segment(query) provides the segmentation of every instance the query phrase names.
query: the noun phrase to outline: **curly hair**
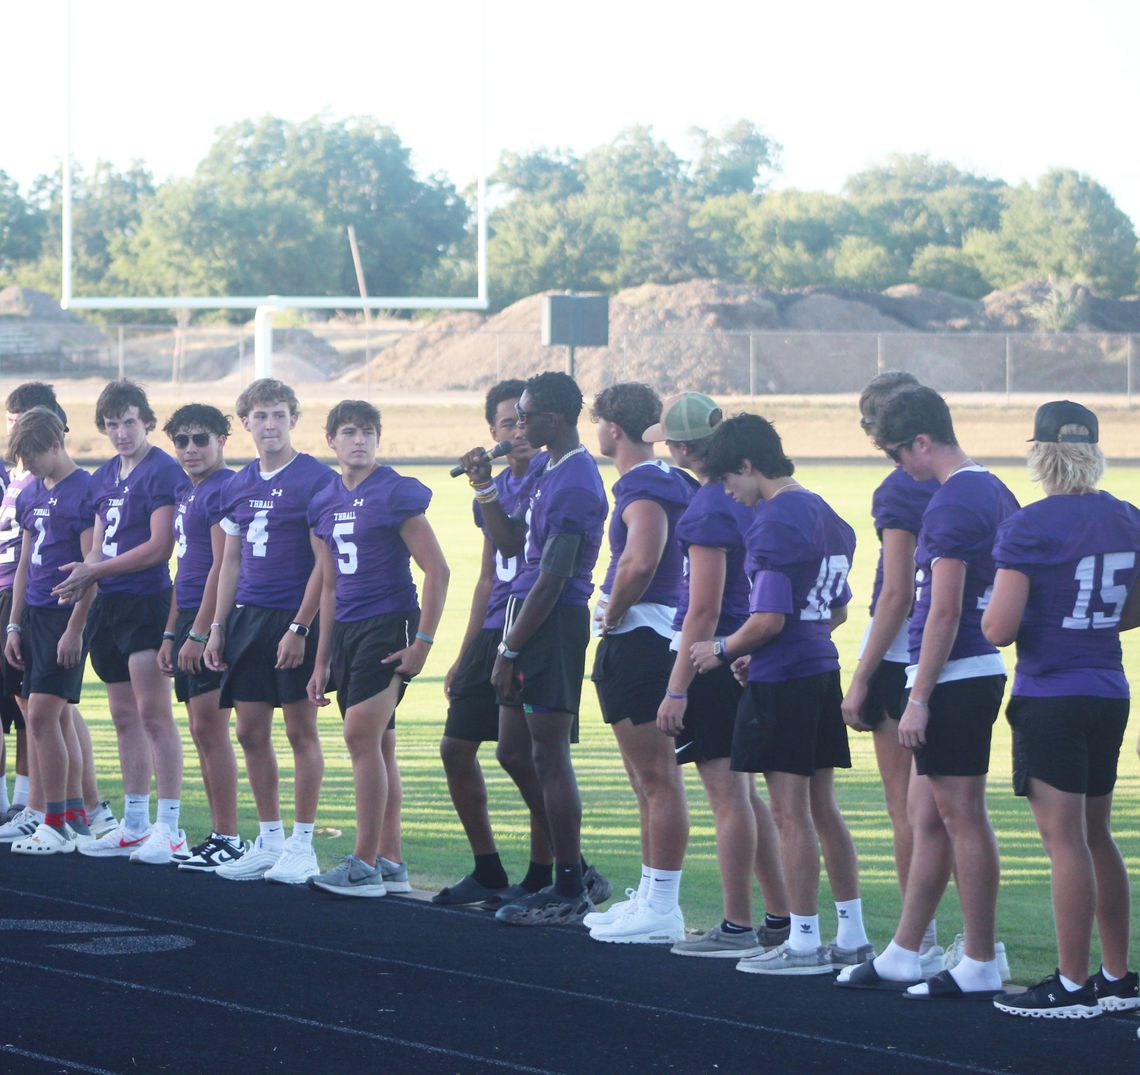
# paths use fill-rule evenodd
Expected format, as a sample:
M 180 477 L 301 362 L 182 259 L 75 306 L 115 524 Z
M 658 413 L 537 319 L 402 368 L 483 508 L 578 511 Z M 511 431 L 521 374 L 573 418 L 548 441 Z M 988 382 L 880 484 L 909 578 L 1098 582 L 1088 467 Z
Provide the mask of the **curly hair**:
M 570 425 L 575 425 L 581 413 L 583 402 L 583 396 L 575 381 L 567 374 L 556 371 L 547 371 L 527 379 L 524 389 L 542 410 L 561 415 Z
M 642 434 L 648 427 L 657 423 L 661 419 L 662 401 L 655 391 L 647 384 L 635 382 L 627 382 L 609 386 L 595 397 L 591 413 L 593 419 L 613 422 L 620 426 L 628 438 L 635 443 L 642 443 Z
M 163 427 L 163 432 L 172 439 L 179 431 L 194 428 L 199 428 L 219 436 L 229 436 L 231 432 L 230 419 L 217 408 L 209 404 L 191 403 L 178 408 L 170 417 Z

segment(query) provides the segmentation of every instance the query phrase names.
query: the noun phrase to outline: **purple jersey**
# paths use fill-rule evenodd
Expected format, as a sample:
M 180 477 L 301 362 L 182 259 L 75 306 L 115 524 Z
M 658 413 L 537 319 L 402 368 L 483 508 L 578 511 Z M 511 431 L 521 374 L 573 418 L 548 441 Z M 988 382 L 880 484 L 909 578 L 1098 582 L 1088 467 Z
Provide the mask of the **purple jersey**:
M 519 569 L 521 554 L 505 558 L 496 546 L 494 550 L 495 573 L 482 628 L 500 630 L 505 626 L 505 610 L 511 591 L 511 585 Z M 540 452 L 531 458 L 527 472 L 520 479 L 514 476 L 509 466 L 502 469 L 493 479 L 499 493 L 499 502 L 507 515 L 512 517 L 517 511 L 524 496 L 529 496 L 529 487 L 543 458 Z M 482 530 L 485 536 L 494 546 L 493 538 L 485 526 L 479 501 L 473 501 L 474 524 Z
M 580 534 L 581 540 L 576 574 L 566 581 L 559 598 L 559 604 L 586 605 L 593 590 L 592 573 L 599 552 L 608 505 L 596 462 L 582 446 L 563 456 L 555 465 L 549 465 L 549 453 L 541 453 L 526 508 L 526 534 L 523 564 L 511 587 L 512 596 L 523 600 L 538 580 L 543 549 L 549 537 L 557 533 Z
M 410 568 L 410 553 L 398 530 L 407 519 L 425 513 L 432 497 L 431 491 L 416 479 L 402 476 L 388 466 L 380 465 L 351 491 L 338 478 L 321 490 L 309 509 L 309 524 L 315 534 L 331 548 L 336 566 L 336 621 L 356 622 L 389 612 L 411 612 L 418 609 L 417 595 Z
M 0 589 L 11 589 L 18 565 L 22 538 L 20 525 L 17 519 L 16 503 L 21 491 L 31 484 L 34 479 L 31 474 L 25 472 L 18 477 L 14 477 L 0 464 L 3 483 L 3 497 L 0 503 Z
M 984 638 L 980 626 L 995 574 L 992 550 L 997 526 L 1019 509 L 1018 501 L 998 478 L 982 467 L 972 466 L 953 473 L 934 494 L 924 514 L 916 548 L 916 598 L 908 638 L 911 662 L 917 664 L 926 622 L 930 609 L 932 568 L 935 560 L 945 557 L 965 562 L 966 572 L 959 629 L 947 661 L 996 653 L 997 649 Z
M 318 493 L 337 477 L 330 468 L 306 453 L 297 453 L 291 461 L 267 478 L 262 478 L 259 460 L 255 459 L 230 479 L 224 496 L 222 525 L 228 535 L 242 537 L 240 572 L 235 603 L 293 611 L 299 608 L 315 563 L 309 533 L 308 512 Z
M 120 480 L 121 457 L 116 456 L 93 473 L 91 491 L 97 514 L 104 524 L 101 551 L 103 560 L 115 557 L 146 543 L 151 538 L 151 516 L 158 509 L 175 504 L 175 489 L 184 481 L 183 471 L 173 458 L 156 446 L 152 446 L 124 479 Z M 164 561 L 141 571 L 106 577 L 99 582 L 99 591 L 105 593 L 119 592 L 146 595 L 161 593 L 171 586 L 168 565 Z
M 49 489 L 41 480 L 34 480 L 20 496 L 17 509 L 19 527 L 32 535 L 32 543 L 27 578 L 26 605 L 56 608 L 59 602 L 50 592 L 63 576 L 59 569 L 64 564 L 80 562 L 84 559 L 80 538 L 83 532 L 94 527 L 95 510 L 91 495 L 92 477 L 85 470 L 77 469 Z
M 682 550 L 675 538 L 676 524 L 693 498 L 695 481 L 682 472 L 659 460 L 653 460 L 632 467 L 611 486 L 614 502 L 608 533 L 611 557 L 601 591 L 611 594 L 618 563 L 627 543 L 628 529 L 622 515 L 630 504 L 643 500 L 656 502 L 665 513 L 668 531 L 665 547 L 653 577 L 638 603 L 651 603 L 673 607 L 677 605 L 682 587 Z
M 793 489 L 775 496 L 760 507 L 745 538 L 747 550 L 746 568 L 752 583 L 749 611 L 782 613 L 785 618 L 781 633 L 752 653 L 748 673 L 750 682 L 780 682 L 835 670 L 839 668 L 837 651 L 830 637 L 830 609 L 847 605 L 851 596 L 847 581 L 856 542 L 854 531 L 815 493 Z
M 224 488 L 235 472 L 226 468 L 219 468 L 196 486 L 188 478 L 176 491 L 176 502 L 173 528 L 176 540 L 177 570 L 175 582 L 175 596 L 179 610 L 194 609 L 201 605 L 206 581 L 213 564 L 211 528 L 222 520 Z
M 690 603 L 689 584 L 689 550 L 692 545 L 723 549 L 726 555 L 726 574 L 719 619 L 714 633 L 719 637 L 733 633 L 747 620 L 749 613 L 749 581 L 745 569 L 744 535 L 755 519 L 755 511 L 730 498 L 720 482 L 710 482 L 697 489 L 688 507 L 677 524 L 676 536 L 684 557 L 684 580 L 679 597 L 673 630 L 681 630 Z
M 997 567 L 1018 570 L 1030 578 L 1030 592 L 1017 638 L 1017 662 L 1013 694 L 1028 696 L 1084 696 L 1129 698 L 1129 686 L 1123 671 L 1118 625 L 1122 608 L 1140 573 L 1140 510 L 1102 491 L 1083 495 L 1054 495 L 1029 505 L 1005 520 L 998 528 L 993 557 Z
M 872 517 L 880 545 L 869 613 L 873 616 L 883 586 L 883 550 L 881 545 L 883 532 L 888 529 L 904 531 L 916 536 L 920 532 L 923 513 L 939 484 L 935 478 L 919 482 L 909 476 L 900 466 L 890 472 L 873 494 L 872 505 Z

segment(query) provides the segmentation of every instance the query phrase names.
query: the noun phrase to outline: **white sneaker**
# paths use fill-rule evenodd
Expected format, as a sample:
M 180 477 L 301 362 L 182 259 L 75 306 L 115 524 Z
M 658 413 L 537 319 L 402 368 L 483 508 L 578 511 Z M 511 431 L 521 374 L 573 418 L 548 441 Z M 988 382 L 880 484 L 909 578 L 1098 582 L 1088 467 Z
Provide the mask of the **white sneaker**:
M 102 800 L 93 810 L 88 812 L 87 819 L 87 824 L 92 836 L 98 838 L 110 831 L 119 823 L 110 808 L 108 800 Z
M 948 971 L 957 965 L 965 955 L 965 940 L 963 934 L 958 934 L 944 955 L 944 969 Z M 1004 942 L 995 941 L 995 955 L 1001 980 L 1004 984 L 1012 980 L 1010 967 Z
M 235 861 L 218 865 L 214 872 L 215 876 L 234 881 L 262 880 L 268 870 L 276 864 L 283 854 L 283 849 L 266 848 L 263 836 L 259 836 L 250 844 L 248 852 Z
M 0 843 L 8 843 L 30 837 L 34 834 L 37 828 L 43 822 L 43 816 L 25 806 L 14 815 L 11 819 L 0 826 Z
M 73 852 L 76 848 L 75 834 L 67 827 L 63 833 L 45 823 L 40 823 L 32 835 L 13 841 L 10 847 L 13 853 L 39 856 Z
M 285 849 L 276 863 L 264 873 L 264 880 L 281 884 L 305 884 L 309 877 L 316 876 L 320 873 L 319 865 L 311 844 L 303 844 L 291 837 L 285 841 Z
M 134 832 L 126 828 L 121 824 L 117 824 L 114 828 L 97 839 L 93 839 L 78 848 L 81 854 L 91 857 L 106 857 L 129 856 L 143 845 L 152 833 L 150 827 L 141 832 Z
M 684 940 L 685 930 L 683 915 L 679 906 L 665 913 L 657 912 L 646 902 L 639 902 L 636 908 L 610 924 L 596 927 L 589 932 L 592 939 L 612 943 L 637 943 L 641 944 L 662 943 L 674 944 Z
M 188 843 L 185 832 L 180 829 L 174 833 L 165 822 L 156 822 L 145 842 L 130 854 L 131 863 L 162 865 L 175 863 L 175 854 L 188 850 Z
M 628 887 L 625 891 L 626 899 L 614 903 L 607 909 L 603 911 L 593 911 L 586 915 L 581 923 L 590 930 L 603 926 L 608 926 L 635 909 L 638 903 L 637 890 Z

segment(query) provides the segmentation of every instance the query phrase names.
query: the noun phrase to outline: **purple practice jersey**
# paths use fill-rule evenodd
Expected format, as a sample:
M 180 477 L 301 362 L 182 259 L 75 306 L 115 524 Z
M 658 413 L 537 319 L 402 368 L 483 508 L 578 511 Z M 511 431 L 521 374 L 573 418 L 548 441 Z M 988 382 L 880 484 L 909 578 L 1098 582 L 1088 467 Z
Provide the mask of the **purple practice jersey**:
M 390 612 L 412 612 L 418 609 L 417 595 L 410 568 L 410 553 L 399 532 L 403 522 L 426 511 L 432 497 L 431 491 L 416 479 L 402 476 L 388 466 L 380 465 L 352 490 L 337 478 L 318 493 L 309 510 L 309 524 L 315 534 L 331 548 L 336 566 L 336 622 L 355 622 Z
M 187 478 L 176 491 L 176 506 L 172 525 L 176 539 L 177 571 L 175 582 L 175 597 L 179 610 L 194 609 L 201 605 L 206 581 L 213 564 L 211 528 L 220 522 L 223 512 L 224 490 L 234 471 L 221 467 L 197 485 Z
M 80 541 L 81 533 L 94 527 L 95 511 L 91 494 L 92 478 L 85 470 L 78 468 L 50 489 L 40 480 L 34 480 L 20 496 L 17 509 L 19 526 L 31 534 L 32 542 L 27 578 L 26 605 L 38 607 L 58 607 L 58 601 L 50 592 L 63 576 L 59 569 L 62 565 L 80 562 L 84 559 Z
M 315 562 L 309 535 L 308 512 L 318 493 L 334 480 L 335 474 L 330 468 L 306 453 L 297 453 L 291 461 L 267 478 L 262 478 L 259 460 L 255 459 L 230 479 L 225 490 L 222 525 L 228 536 L 242 536 L 240 573 L 236 596 L 236 604 L 295 611 L 300 607 Z
M 998 528 L 993 557 L 997 567 L 1017 570 L 1030 578 L 1030 592 L 1017 638 L 1017 662 L 1013 694 L 1028 696 L 1083 696 L 1129 698 L 1129 686 L 1123 671 L 1119 627 L 1120 613 L 1140 573 L 1140 510 L 1102 491 L 1081 495 L 1054 495 L 1029 505 L 1005 520 Z
M 116 456 L 93 473 L 91 491 L 97 514 L 103 523 L 102 556 L 104 560 L 115 557 L 146 543 L 151 538 L 151 516 L 158 509 L 175 504 L 175 491 L 184 479 L 184 472 L 173 458 L 156 446 L 152 446 L 124 479 L 120 480 L 121 457 Z M 171 586 L 168 565 L 164 561 L 141 571 L 106 577 L 99 582 L 99 591 L 105 593 L 119 592 L 146 595 L 161 593 Z
M 912 663 L 917 664 L 926 622 L 930 609 L 933 561 L 944 557 L 965 562 L 966 572 L 959 629 L 947 661 L 996 653 L 996 648 L 986 640 L 981 630 L 981 618 L 989 598 L 995 573 L 992 549 L 998 525 L 1019 509 L 1018 501 L 998 478 L 980 466 L 972 466 L 954 472 L 934 494 L 924 514 L 916 548 L 916 600 L 909 630 L 909 650 Z
M 856 543 L 854 531 L 815 493 L 793 489 L 780 493 L 761 505 L 745 538 L 747 551 L 746 569 L 752 581 L 750 612 L 782 613 L 785 618 L 781 633 L 752 653 L 748 673 L 750 682 L 780 682 L 839 669 L 838 654 L 830 633 L 831 608 L 845 606 L 852 596 L 847 582 Z
M 904 531 L 916 536 L 920 531 L 923 514 L 932 496 L 939 487 L 938 481 L 932 478 L 919 482 L 912 478 L 899 466 L 892 470 L 875 491 L 872 500 L 872 517 L 880 545 L 870 607 L 870 612 L 873 617 L 883 585 L 883 550 L 881 545 L 883 533 L 887 529 Z
M 505 610 L 511 591 L 511 586 L 519 570 L 521 554 L 505 558 L 496 545 L 494 551 L 495 573 L 482 628 L 500 630 L 505 626 Z M 499 493 L 499 502 L 507 516 L 515 515 L 524 497 L 529 495 L 529 487 L 543 458 L 540 452 L 531 458 L 527 472 L 520 479 L 514 476 L 509 466 L 502 469 L 493 479 Z M 477 500 L 472 502 L 475 525 L 481 529 L 487 539 L 494 545 L 494 540 L 485 525 L 481 508 Z
M 33 480 L 32 475 L 26 472 L 15 478 L 0 464 L 3 483 L 3 497 L 0 503 L 0 589 L 11 589 L 18 565 L 22 538 L 20 526 L 17 519 L 16 504 L 18 496 Z
M 692 545 L 723 549 L 726 555 L 725 584 L 715 636 L 725 636 L 734 632 L 747 620 L 749 613 L 749 581 L 745 569 L 744 535 L 756 518 L 755 511 L 731 499 L 720 482 L 709 482 L 699 488 L 677 525 L 676 536 L 684 557 L 685 580 L 680 592 L 673 630 L 681 630 L 690 603 L 689 582 L 689 550 Z
M 596 462 L 582 446 L 564 455 L 555 465 L 549 465 L 549 453 L 541 453 L 525 514 L 526 532 L 523 564 L 511 587 L 511 595 L 522 601 L 537 582 L 544 546 L 550 536 L 557 533 L 578 534 L 581 538 L 576 574 L 565 582 L 557 603 L 569 605 L 586 605 L 593 590 L 592 573 L 599 552 L 608 505 Z
M 630 504 L 644 500 L 657 503 L 666 515 L 668 531 L 665 546 L 656 570 L 639 603 L 650 603 L 674 607 L 678 604 L 683 581 L 683 553 L 675 537 L 677 523 L 692 500 L 696 483 L 683 472 L 660 460 L 652 460 L 632 467 L 612 485 L 614 507 L 609 526 L 610 561 L 602 588 L 603 593 L 611 594 L 618 563 L 626 547 L 628 530 L 622 514 Z

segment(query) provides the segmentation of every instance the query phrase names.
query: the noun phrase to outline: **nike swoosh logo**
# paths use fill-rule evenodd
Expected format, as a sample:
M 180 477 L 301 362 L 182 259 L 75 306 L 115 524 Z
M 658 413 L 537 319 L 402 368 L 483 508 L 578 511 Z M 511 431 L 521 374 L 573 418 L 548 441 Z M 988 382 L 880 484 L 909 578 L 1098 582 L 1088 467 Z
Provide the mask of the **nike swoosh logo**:
M 145 834 L 129 841 L 120 836 L 119 846 L 124 848 L 138 845 L 142 843 L 147 839 L 147 835 Z

